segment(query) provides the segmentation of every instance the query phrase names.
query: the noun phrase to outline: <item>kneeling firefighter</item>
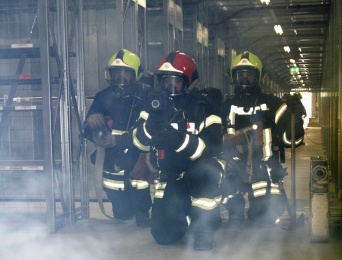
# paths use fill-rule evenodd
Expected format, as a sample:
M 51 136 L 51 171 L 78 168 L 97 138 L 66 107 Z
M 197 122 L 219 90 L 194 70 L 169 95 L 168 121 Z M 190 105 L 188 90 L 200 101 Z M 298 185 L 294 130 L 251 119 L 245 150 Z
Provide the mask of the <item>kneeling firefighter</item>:
M 234 94 L 226 99 L 224 105 L 224 143 L 223 154 L 227 164 L 227 175 L 224 181 L 225 191 L 229 199 L 226 205 L 229 213 L 230 220 L 243 221 L 244 217 L 245 203 L 244 195 L 248 194 L 249 207 L 248 212 L 249 219 L 254 221 L 261 225 L 273 225 L 278 218 L 285 211 L 287 198 L 282 187 L 283 177 L 287 175 L 286 170 L 282 167 L 281 163 L 285 162 L 284 147 L 291 147 L 291 113 L 295 114 L 296 147 L 302 144 L 304 132 L 301 110 L 299 108 L 303 105 L 295 99 L 289 99 L 285 101 L 271 94 L 262 93 L 261 82 L 264 74 L 261 60 L 255 55 L 246 51 L 239 55 L 232 61 L 230 71 L 234 86 Z
M 143 169 L 136 169 L 142 172 L 141 176 L 132 176 L 132 171 L 137 163 L 140 151 L 131 144 L 132 143 L 129 131 L 134 126 L 145 106 L 145 104 L 150 87 L 138 81 L 138 77 L 142 72 L 142 68 L 140 62 L 140 58 L 132 52 L 126 49 L 122 49 L 117 52 L 109 59 L 108 64 L 105 70 L 105 78 L 109 82 L 110 86 L 97 93 L 91 106 L 88 111 L 84 125 L 84 134 L 87 139 L 94 143 L 98 149 L 92 156 L 94 163 L 96 160 L 97 168 L 103 169 L 102 178 L 103 188 L 112 204 L 112 209 L 115 220 L 124 221 L 131 219 L 135 216 L 137 226 L 149 226 L 150 219 L 149 212 L 151 205 L 150 188 L 148 183 L 149 179 L 143 176 Z
M 159 171 L 159 177 L 155 182 L 154 202 L 152 207 L 151 226 L 151 233 L 158 244 L 171 244 L 181 239 L 187 231 L 190 223 L 190 229 L 194 235 L 194 250 L 210 250 L 213 246 L 214 231 L 218 228 L 221 222 L 219 206 L 222 198 L 220 184 L 224 169 L 218 158 L 222 147 L 222 106 L 223 98 L 220 90 L 213 88 L 197 89 L 198 75 L 195 61 L 189 56 L 179 51 L 174 51 L 163 57 L 159 64 L 155 74 L 161 90 L 150 96 L 150 106 L 147 120 L 138 128 L 135 138 L 137 143 L 151 146 L 155 156 L 155 164 Z

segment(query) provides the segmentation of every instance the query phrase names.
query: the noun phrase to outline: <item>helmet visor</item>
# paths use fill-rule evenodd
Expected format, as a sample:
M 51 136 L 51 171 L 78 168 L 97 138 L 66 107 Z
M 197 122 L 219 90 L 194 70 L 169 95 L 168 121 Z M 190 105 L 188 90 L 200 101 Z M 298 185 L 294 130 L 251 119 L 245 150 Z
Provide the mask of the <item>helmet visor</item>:
M 122 67 L 118 68 L 108 68 L 108 71 L 111 84 L 115 85 L 119 85 L 123 86 L 124 85 L 128 85 L 132 83 L 134 79 L 134 72 L 131 68 L 127 68 Z
M 254 85 L 256 82 L 257 77 L 254 71 L 248 70 L 240 70 L 236 72 L 235 84 L 240 85 Z
M 167 91 L 168 92 L 170 96 L 175 96 L 184 93 L 184 85 L 185 87 L 184 80 L 180 77 L 176 76 L 166 75 L 167 76 L 162 76 L 160 80 L 160 85 L 162 89 Z

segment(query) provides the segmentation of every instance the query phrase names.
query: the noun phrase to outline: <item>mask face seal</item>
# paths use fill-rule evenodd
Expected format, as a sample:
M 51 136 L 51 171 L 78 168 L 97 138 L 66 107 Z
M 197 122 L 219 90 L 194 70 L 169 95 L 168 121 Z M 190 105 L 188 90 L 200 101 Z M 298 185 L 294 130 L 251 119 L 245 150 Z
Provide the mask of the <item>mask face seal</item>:
M 261 92 L 260 87 L 257 81 L 257 76 L 255 72 L 250 70 L 239 70 L 238 72 L 237 70 L 234 80 L 235 87 L 234 90 L 234 94 L 240 97 L 246 97 L 253 96 Z
M 111 84 L 115 85 L 124 86 L 133 83 L 134 79 L 134 77 L 132 69 L 128 68 L 121 67 L 119 68 L 108 68 L 108 72 Z
M 167 91 L 170 96 L 177 96 L 183 94 L 185 91 L 185 86 L 184 81 L 181 77 L 170 75 L 164 75 L 166 76 L 162 76 L 160 80 L 160 85 L 162 89 Z
M 256 75 L 253 71 L 247 70 L 241 70 L 236 72 L 235 84 L 238 85 L 244 85 L 246 86 L 251 85 L 255 85 L 256 83 Z

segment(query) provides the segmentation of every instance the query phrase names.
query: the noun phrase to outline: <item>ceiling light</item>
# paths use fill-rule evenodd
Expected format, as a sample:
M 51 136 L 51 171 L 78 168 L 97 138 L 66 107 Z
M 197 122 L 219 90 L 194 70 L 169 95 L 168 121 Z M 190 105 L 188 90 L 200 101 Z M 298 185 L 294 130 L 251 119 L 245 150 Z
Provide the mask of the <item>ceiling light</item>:
M 261 3 L 266 3 L 264 4 L 269 5 L 270 1 L 271 0 L 260 0 Z
M 295 63 L 295 60 L 294 59 L 290 59 L 291 64 L 292 63 Z
M 275 32 L 280 35 L 284 34 L 283 33 L 283 31 L 281 25 L 275 25 L 274 28 Z
M 288 46 L 284 46 L 284 51 L 288 53 L 290 52 L 290 47 Z
M 298 48 L 300 52 L 302 52 L 301 48 L 300 47 Z

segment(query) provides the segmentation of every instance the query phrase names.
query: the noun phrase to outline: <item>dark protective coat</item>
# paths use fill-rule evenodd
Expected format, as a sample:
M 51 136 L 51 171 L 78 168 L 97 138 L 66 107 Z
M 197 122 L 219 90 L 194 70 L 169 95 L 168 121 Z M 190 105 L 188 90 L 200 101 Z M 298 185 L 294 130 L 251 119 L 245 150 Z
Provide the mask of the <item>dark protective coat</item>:
M 154 238 L 159 244 L 170 244 L 183 237 L 188 227 L 187 217 L 190 216 L 192 229 L 213 231 L 220 223 L 220 214 L 219 205 L 221 201 L 221 192 L 219 184 L 224 170 L 218 158 L 221 152 L 222 144 L 221 134 L 222 130 L 222 95 L 220 90 L 212 88 L 207 88 L 202 90 L 194 89 L 188 94 L 180 98 L 174 98 L 174 107 L 167 115 L 167 124 L 171 124 L 178 128 L 178 132 L 170 131 L 166 139 L 161 139 L 163 143 L 158 143 L 151 147 L 156 153 L 156 164 L 161 174 L 155 186 L 154 204 L 152 208 L 151 231 Z M 148 129 L 144 123 L 134 137 L 142 144 L 147 145 L 153 143 L 154 137 L 150 132 L 158 131 L 162 124 L 155 124 L 151 125 Z M 150 112 L 147 123 L 154 120 L 158 121 L 157 117 Z M 163 149 L 157 149 L 158 145 L 167 147 Z
M 252 220 L 261 219 L 272 222 L 284 212 L 285 208 L 285 199 L 281 185 L 282 178 L 286 175 L 286 171 L 282 167 L 280 162 L 284 162 L 284 147 L 291 147 L 291 111 L 282 99 L 270 94 L 259 93 L 255 98 L 244 99 L 233 96 L 228 97 L 224 104 L 224 151 L 223 156 L 227 163 L 227 172 L 230 185 L 227 193 L 233 194 L 238 191 L 243 192 L 248 192 L 250 201 L 249 208 L 249 216 Z M 304 133 L 302 115 L 301 111 L 294 111 L 295 115 L 295 123 L 296 145 L 297 147 L 303 143 L 303 139 Z
M 144 109 L 146 100 L 150 87 L 135 81 L 132 85 L 122 87 L 110 86 L 97 93 L 91 106 L 87 114 L 86 121 L 90 115 L 99 113 L 104 115 L 107 121 L 109 129 L 116 138 L 116 146 L 110 148 L 106 148 L 103 172 L 103 181 L 104 189 L 109 199 L 112 203 L 114 217 L 120 219 L 129 219 L 138 214 L 142 215 L 146 218 L 151 205 L 151 201 L 149 193 L 149 187 L 147 181 L 137 180 L 129 176 L 141 152 L 129 143 L 131 139 L 127 134 L 132 127 L 134 127 L 139 117 L 140 113 Z M 87 138 L 92 141 L 92 130 L 85 122 L 84 133 Z M 141 188 L 137 189 L 137 182 L 139 182 Z M 94 153 L 92 156 L 94 162 L 96 154 Z

